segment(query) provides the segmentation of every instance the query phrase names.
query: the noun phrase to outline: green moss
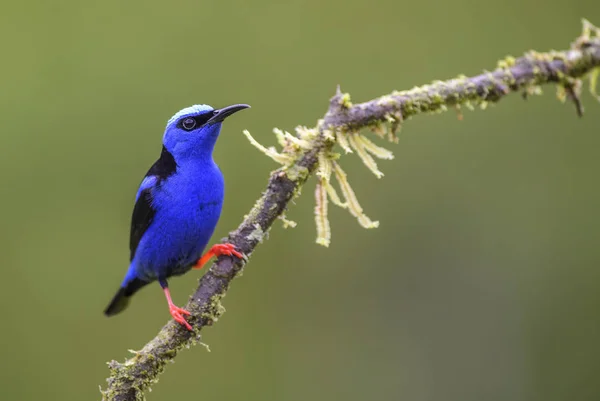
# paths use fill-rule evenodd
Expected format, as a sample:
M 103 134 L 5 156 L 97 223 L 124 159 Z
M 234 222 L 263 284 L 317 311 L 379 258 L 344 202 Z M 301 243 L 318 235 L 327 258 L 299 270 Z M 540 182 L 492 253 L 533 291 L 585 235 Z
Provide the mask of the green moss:
M 292 181 L 297 182 L 301 181 L 302 182 L 306 181 L 310 173 L 310 171 L 305 167 L 297 165 L 293 165 L 285 170 L 286 172 L 287 177 Z
M 207 324 L 211 324 L 217 321 L 220 317 L 225 311 L 225 308 L 221 305 L 221 300 L 224 296 L 224 294 L 217 294 L 211 297 L 208 305 L 203 313 L 201 313 L 201 317 L 207 320 Z
M 498 61 L 497 66 L 498 68 L 503 69 L 508 69 L 516 64 L 516 58 L 513 58 L 515 57 L 509 55 L 503 59 Z
M 347 109 L 352 107 L 351 97 L 349 93 L 345 93 L 341 95 L 339 101 L 339 105 L 343 108 Z
M 444 102 L 444 98 L 443 97 L 440 93 L 433 93 L 430 97 L 432 105 L 432 106 L 437 107 L 441 106 Z

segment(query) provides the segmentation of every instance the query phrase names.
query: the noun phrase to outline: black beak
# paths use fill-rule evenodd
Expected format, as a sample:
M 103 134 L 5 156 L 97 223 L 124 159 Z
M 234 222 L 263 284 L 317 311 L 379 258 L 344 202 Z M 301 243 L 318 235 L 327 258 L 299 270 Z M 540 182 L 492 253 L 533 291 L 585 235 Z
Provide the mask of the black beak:
M 236 104 L 229 106 L 223 108 L 214 110 L 213 115 L 207 122 L 207 124 L 222 122 L 226 118 L 231 115 L 241 110 L 246 109 L 251 107 L 246 104 Z

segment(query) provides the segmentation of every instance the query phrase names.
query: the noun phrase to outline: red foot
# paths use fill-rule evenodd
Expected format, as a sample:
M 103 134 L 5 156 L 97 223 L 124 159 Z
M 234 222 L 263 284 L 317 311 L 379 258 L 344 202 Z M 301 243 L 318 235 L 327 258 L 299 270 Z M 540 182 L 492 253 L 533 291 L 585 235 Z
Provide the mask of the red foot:
M 167 299 L 168 304 L 171 316 L 175 319 L 174 320 L 183 325 L 189 330 L 191 331 L 192 329 L 191 325 L 186 321 L 184 315 L 186 316 L 190 315 L 190 312 L 182 308 L 176 306 L 172 301 L 169 289 L 166 286 L 163 290 Z
M 235 249 L 234 245 L 227 243 L 223 244 L 214 244 L 211 248 L 207 253 L 203 255 L 194 267 L 194 269 L 201 269 L 213 256 L 216 257 L 223 255 L 229 256 L 233 256 L 242 259 L 244 255 Z
M 192 331 L 192 327 L 191 326 L 185 319 L 183 315 L 190 315 L 190 312 L 182 308 L 180 308 L 174 305 L 169 305 L 170 313 L 174 319 L 174 320 L 183 325 L 189 330 Z

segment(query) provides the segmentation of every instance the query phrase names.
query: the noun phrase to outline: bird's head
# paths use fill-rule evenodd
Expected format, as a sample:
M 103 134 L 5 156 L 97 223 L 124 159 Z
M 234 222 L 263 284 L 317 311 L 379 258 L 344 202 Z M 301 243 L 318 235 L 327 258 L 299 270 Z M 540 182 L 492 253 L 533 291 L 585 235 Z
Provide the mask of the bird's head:
M 236 112 L 250 107 L 249 105 L 243 104 L 237 104 L 219 109 L 214 109 L 208 105 L 195 105 L 181 110 L 169 119 L 163 138 L 163 143 L 165 147 L 174 157 L 177 161 L 192 158 L 210 157 L 219 134 L 223 120 Z

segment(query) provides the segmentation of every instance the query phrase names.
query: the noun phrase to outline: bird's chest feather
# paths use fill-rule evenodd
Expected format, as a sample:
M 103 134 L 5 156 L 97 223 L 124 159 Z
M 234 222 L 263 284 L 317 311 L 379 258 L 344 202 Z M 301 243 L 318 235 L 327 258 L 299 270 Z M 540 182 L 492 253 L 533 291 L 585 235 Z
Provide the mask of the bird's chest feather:
M 180 274 L 188 270 L 192 264 L 198 260 L 211 237 L 220 216 L 224 194 L 223 176 L 215 164 L 211 166 L 186 166 L 178 168 L 177 173 L 169 177 L 158 185 L 152 192 L 152 206 L 156 211 L 153 221 L 145 235 L 142 253 L 139 261 L 143 270 L 156 272 L 157 275 L 169 275 Z

